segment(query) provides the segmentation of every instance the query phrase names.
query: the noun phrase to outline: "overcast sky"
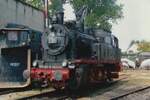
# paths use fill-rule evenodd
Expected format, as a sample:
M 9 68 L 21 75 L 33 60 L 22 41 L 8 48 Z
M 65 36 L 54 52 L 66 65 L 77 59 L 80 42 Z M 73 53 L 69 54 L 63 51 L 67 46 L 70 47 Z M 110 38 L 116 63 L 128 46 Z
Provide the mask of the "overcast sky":
M 118 20 L 118 24 L 113 25 L 113 33 L 117 36 L 119 37 L 120 42 L 120 46 L 122 50 L 126 50 L 128 46 L 132 39 L 133 40 L 142 40 L 144 39 L 150 41 L 150 0 L 118 0 L 120 4 L 121 3 L 124 4 L 123 12 L 124 18 L 119 21 Z

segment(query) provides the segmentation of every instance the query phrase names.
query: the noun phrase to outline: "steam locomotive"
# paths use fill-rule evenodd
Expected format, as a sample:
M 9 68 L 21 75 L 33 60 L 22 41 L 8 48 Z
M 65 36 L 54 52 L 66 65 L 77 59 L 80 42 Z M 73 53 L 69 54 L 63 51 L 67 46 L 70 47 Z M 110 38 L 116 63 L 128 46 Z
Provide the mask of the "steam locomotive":
M 64 23 L 63 20 L 63 13 L 56 13 L 58 14 L 55 21 L 52 21 L 50 28 L 48 28 L 42 37 L 42 56 L 41 60 L 37 59 L 34 60 L 32 65 L 31 72 L 31 78 L 35 83 L 48 84 L 50 83 L 55 89 L 67 88 L 72 89 L 77 89 L 88 84 L 106 81 L 112 81 L 114 77 L 115 78 L 119 78 L 119 72 L 121 68 L 120 61 L 121 54 L 118 45 L 118 40 L 111 32 L 102 30 L 100 29 L 84 29 L 81 24 L 79 25 L 75 22 L 70 22 Z

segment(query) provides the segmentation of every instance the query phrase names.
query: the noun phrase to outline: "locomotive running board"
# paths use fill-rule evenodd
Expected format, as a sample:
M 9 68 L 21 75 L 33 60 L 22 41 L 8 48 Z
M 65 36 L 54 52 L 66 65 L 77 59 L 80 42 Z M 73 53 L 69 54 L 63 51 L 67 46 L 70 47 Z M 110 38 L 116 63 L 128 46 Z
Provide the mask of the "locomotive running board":
M 1 82 L 0 80 L 0 89 L 7 88 L 21 88 L 29 86 L 31 82 L 31 78 L 29 77 L 25 83 L 15 82 Z M 31 66 L 31 50 L 29 49 L 27 49 L 27 70 L 29 70 L 30 72 Z M 15 72 L 14 71 L 14 73 L 15 73 Z M 0 76 L 0 78 L 1 78 L 1 77 Z

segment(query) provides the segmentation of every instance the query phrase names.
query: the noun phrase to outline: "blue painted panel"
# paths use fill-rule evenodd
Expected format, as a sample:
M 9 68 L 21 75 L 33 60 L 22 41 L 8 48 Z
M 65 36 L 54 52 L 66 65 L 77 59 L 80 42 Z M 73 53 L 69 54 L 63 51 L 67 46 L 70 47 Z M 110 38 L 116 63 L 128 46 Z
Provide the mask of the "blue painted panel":
M 15 83 L 20 82 L 18 83 L 26 82 L 27 80 L 23 78 L 23 71 L 27 69 L 27 47 L 19 47 L 17 48 L 13 48 L 1 49 L 0 62 L 0 82 L 17 82 Z

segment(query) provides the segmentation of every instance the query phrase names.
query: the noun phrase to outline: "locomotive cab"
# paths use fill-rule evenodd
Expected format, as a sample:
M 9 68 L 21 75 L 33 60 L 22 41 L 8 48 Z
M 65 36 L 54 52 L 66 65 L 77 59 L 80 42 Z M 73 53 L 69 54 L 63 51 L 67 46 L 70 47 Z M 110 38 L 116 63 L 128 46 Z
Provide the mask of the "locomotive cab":
M 28 86 L 30 82 L 29 74 L 30 68 L 31 52 L 29 48 L 30 39 L 29 36 L 29 31 L 25 29 L 11 28 L 0 29 L 0 44 L 1 42 L 0 49 L 0 86 L 3 88 L 15 88 Z

